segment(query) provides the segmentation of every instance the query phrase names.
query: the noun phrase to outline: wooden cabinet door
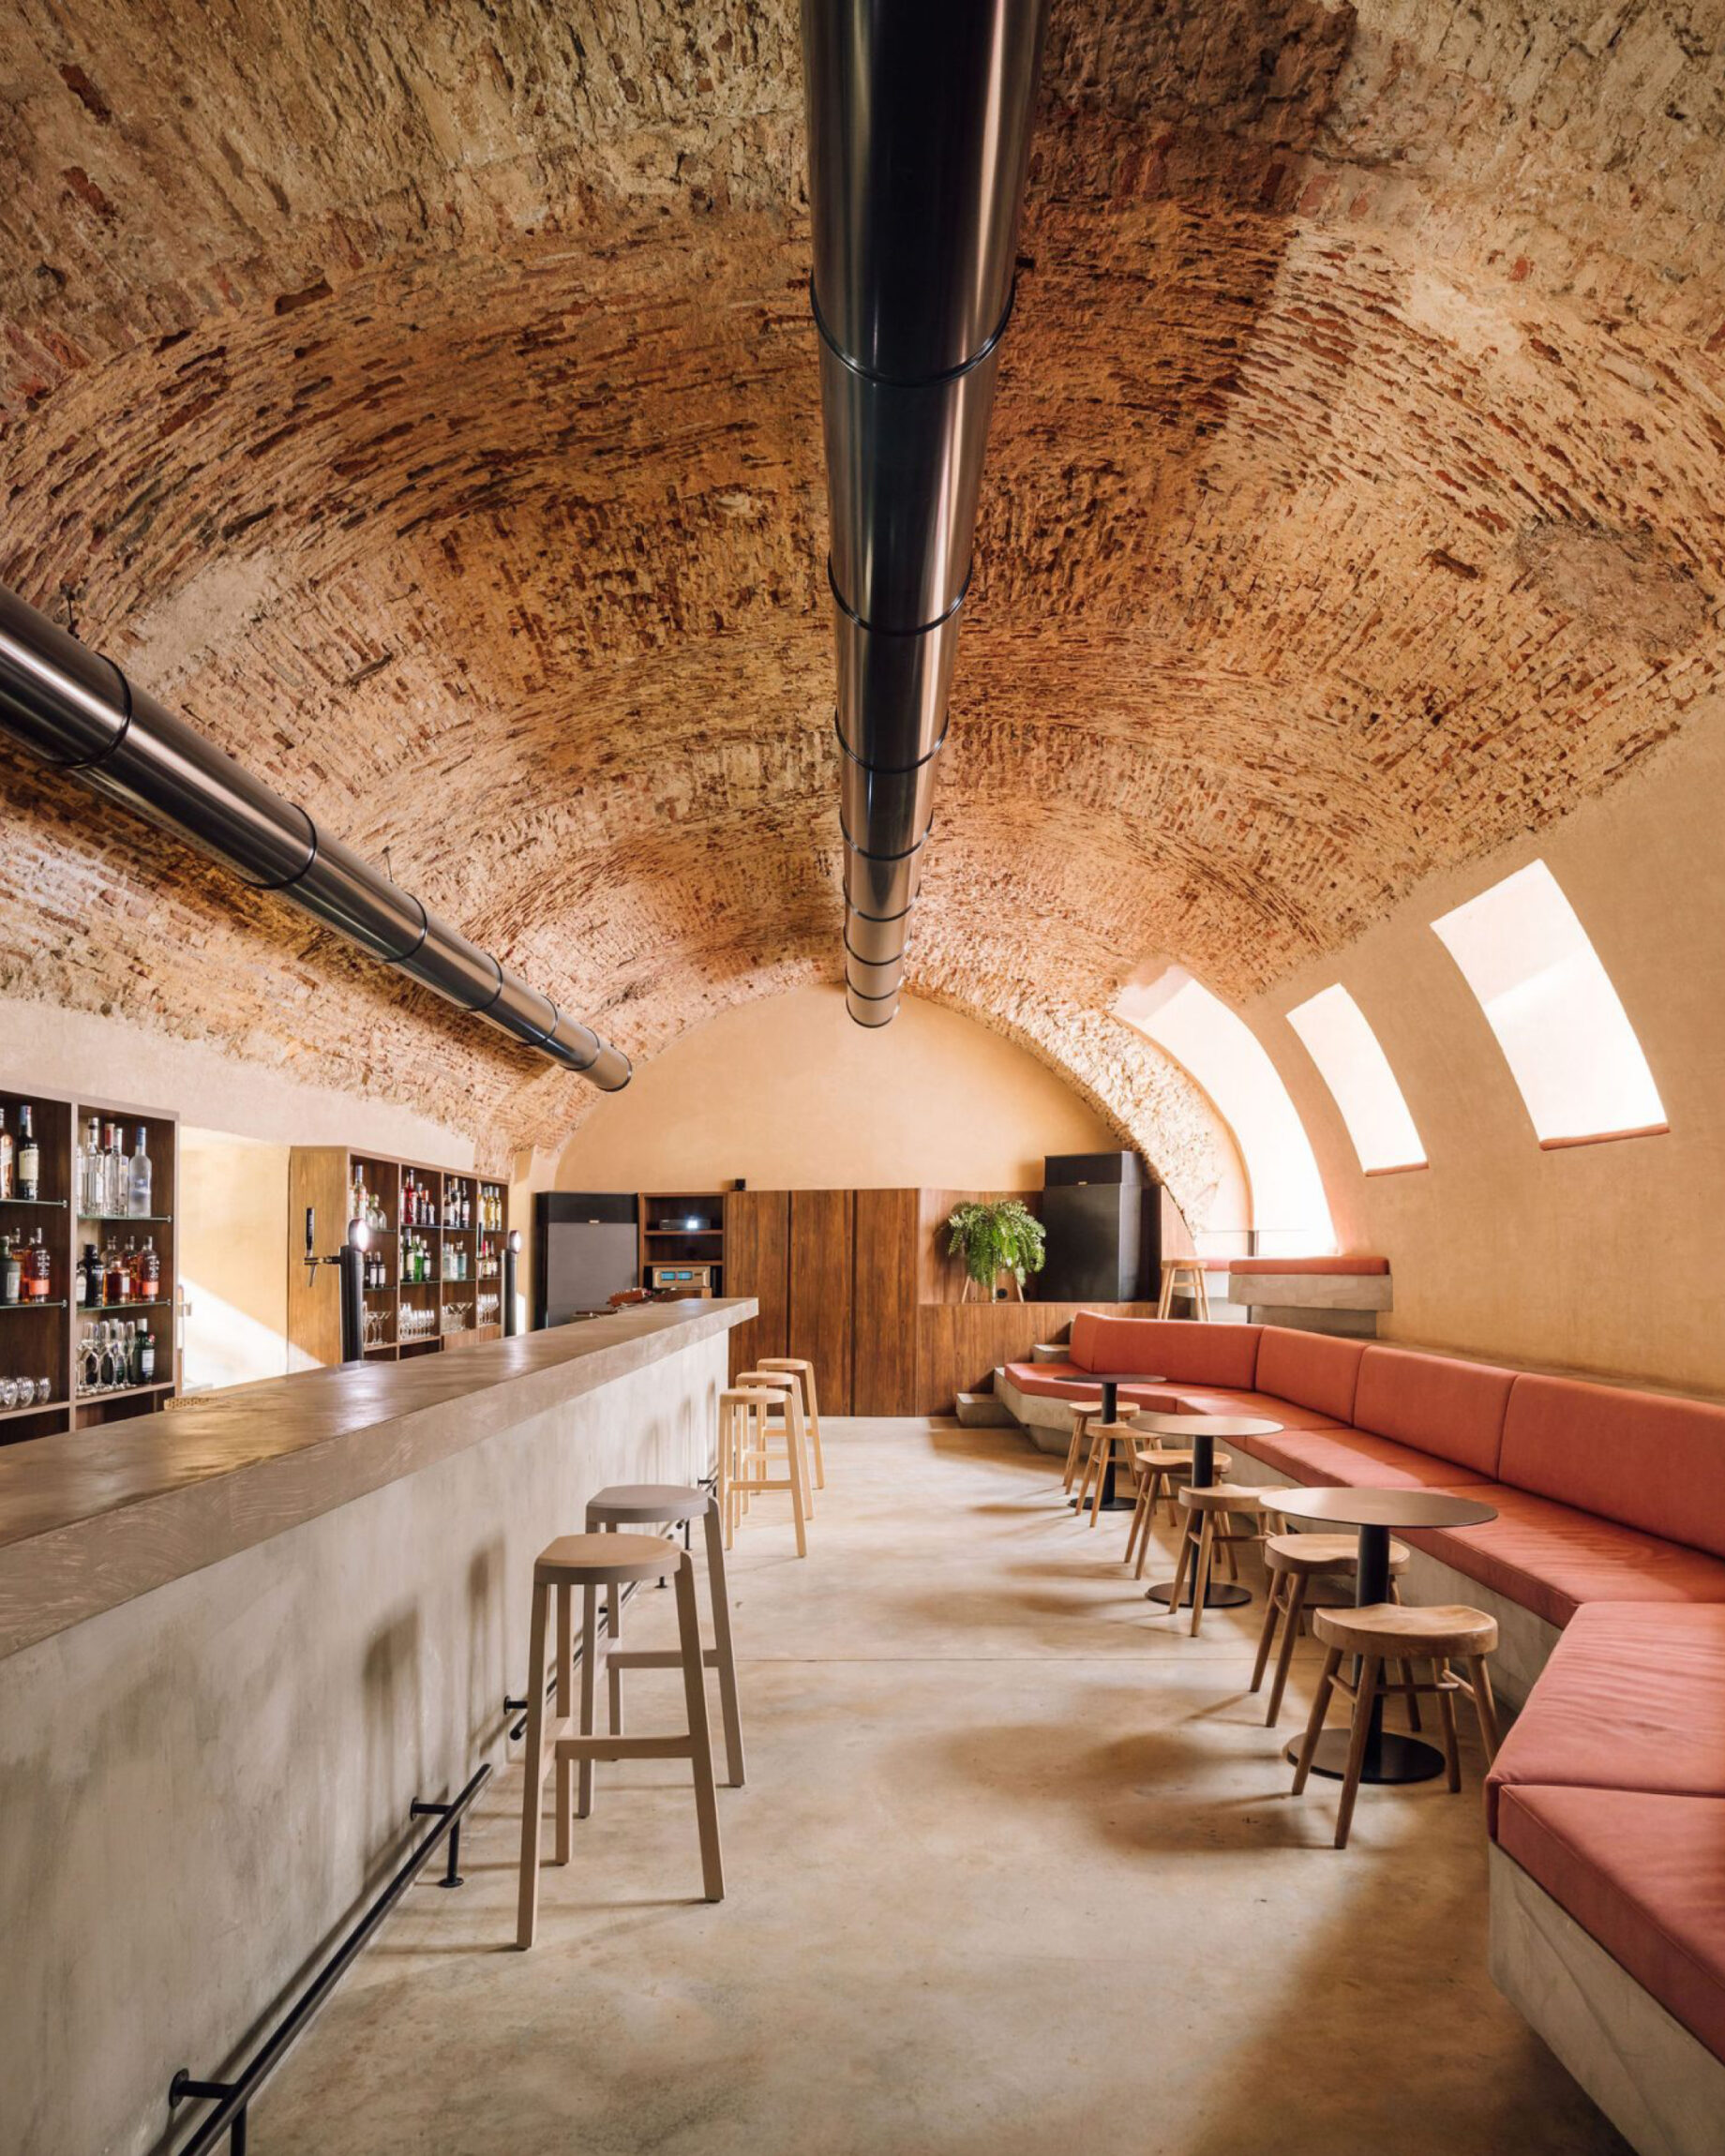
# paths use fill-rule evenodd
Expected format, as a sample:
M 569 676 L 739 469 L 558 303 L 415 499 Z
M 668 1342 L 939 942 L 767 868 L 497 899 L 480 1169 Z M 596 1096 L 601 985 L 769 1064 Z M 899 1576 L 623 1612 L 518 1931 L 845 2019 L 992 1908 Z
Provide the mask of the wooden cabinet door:
M 788 1344 L 784 1353 L 810 1360 L 815 1365 L 821 1414 L 852 1414 L 852 1375 L 855 1191 L 815 1190 L 790 1193 Z
M 855 1193 L 852 1414 L 862 1415 L 909 1415 L 917 1413 L 916 1378 L 918 1251 L 920 1192 L 913 1190 L 860 1190 Z
M 744 1190 L 725 1195 L 724 1292 L 728 1296 L 754 1296 L 760 1306 L 760 1316 L 730 1330 L 730 1374 L 754 1366 L 758 1357 L 789 1355 L 788 1333 L 789 1198 L 788 1192 Z

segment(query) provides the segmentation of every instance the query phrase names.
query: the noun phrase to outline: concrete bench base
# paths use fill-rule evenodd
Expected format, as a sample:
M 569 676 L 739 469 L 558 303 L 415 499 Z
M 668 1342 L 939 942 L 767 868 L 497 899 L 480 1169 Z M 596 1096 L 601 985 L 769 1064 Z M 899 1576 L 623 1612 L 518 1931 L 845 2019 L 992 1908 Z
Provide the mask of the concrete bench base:
M 956 1418 L 962 1427 L 1011 1426 L 1013 1419 L 1004 1403 L 989 1393 L 962 1391 L 956 1394 Z
M 1725 2156 L 1725 2066 L 1648 1993 L 1509 1857 L 1493 1845 L 1489 1851 L 1491 1972 L 1494 1983 L 1641 2156 Z

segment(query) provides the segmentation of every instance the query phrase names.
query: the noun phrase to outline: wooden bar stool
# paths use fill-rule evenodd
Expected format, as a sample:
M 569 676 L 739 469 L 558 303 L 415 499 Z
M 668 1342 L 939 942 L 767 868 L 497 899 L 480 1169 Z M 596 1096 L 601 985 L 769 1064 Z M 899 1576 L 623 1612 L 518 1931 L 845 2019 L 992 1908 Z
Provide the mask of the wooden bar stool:
M 758 1387 L 732 1387 L 719 1394 L 719 1459 L 727 1548 L 733 1546 L 735 1530 L 757 1494 L 783 1490 L 790 1494 L 798 1557 L 806 1557 L 807 1497 L 801 1449 L 794 1442 L 787 1445 L 787 1475 L 771 1476 L 768 1451 L 769 1416 L 787 1398 L 786 1394 Z
M 789 1371 L 801 1380 L 802 1402 L 810 1443 L 812 1446 L 815 1488 L 825 1489 L 824 1467 L 815 1366 L 811 1360 L 788 1357 L 759 1357 L 758 1368 L 767 1371 Z
M 674 1525 L 700 1520 L 704 1535 L 714 1646 L 704 1651 L 704 1667 L 717 1671 L 724 1729 L 728 1786 L 744 1786 L 744 1759 L 719 1507 L 715 1498 L 699 1486 L 630 1485 L 602 1489 L 587 1505 L 586 1524 L 589 1534 L 634 1526 Z M 627 1669 L 668 1669 L 680 1666 L 681 1649 L 624 1650 L 621 1648 L 622 1588 L 614 1581 L 608 1587 L 608 1624 L 602 1651 L 608 1680 L 610 1730 L 617 1735 L 623 1730 L 622 1673 Z
M 1373 1707 L 1380 1695 L 1396 1692 L 1434 1694 L 1438 1700 L 1448 1787 L 1454 1793 L 1462 1787 L 1454 1708 L 1454 1694 L 1465 1691 L 1474 1703 L 1489 1766 L 1499 1741 L 1486 1657 L 1496 1649 L 1497 1622 L 1487 1613 L 1467 1606 L 1406 1607 L 1387 1602 L 1342 1610 L 1316 1610 L 1312 1628 L 1328 1649 L 1294 1775 L 1293 1793 L 1303 1791 L 1333 1690 L 1338 1686 L 1354 1699 L 1348 1756 L 1342 1785 L 1334 1847 L 1345 1848 L 1372 1728 Z M 1430 1682 L 1388 1684 L 1382 1677 L 1385 1662 L 1431 1660 L 1433 1674 Z M 1359 1657 L 1357 1679 L 1341 1673 L 1344 1656 Z M 1465 1662 L 1465 1680 L 1448 1668 L 1451 1657 Z
M 1090 1527 L 1096 1524 L 1111 1460 L 1117 1470 L 1123 1467 L 1129 1477 L 1133 1474 L 1134 1437 L 1131 1424 L 1137 1411 L 1129 1406 L 1118 1409 L 1117 1420 L 1110 1424 L 1088 1417 L 1088 1447 L 1078 1496 L 1078 1509 L 1081 1514 L 1088 1502 Z
M 1210 1316 L 1205 1266 L 1197 1258 L 1163 1258 L 1161 1267 L 1162 1280 L 1158 1314 L 1161 1319 L 1171 1318 L 1174 1299 L 1180 1292 L 1189 1295 L 1193 1303 L 1195 1316 L 1199 1321 L 1208 1322 Z M 1183 1279 L 1191 1283 L 1183 1285 Z
M 668 1539 L 642 1535 L 590 1534 L 559 1538 L 541 1552 L 534 1565 L 528 1672 L 529 1711 L 524 1757 L 518 1947 L 531 1948 L 536 1933 L 542 1823 L 542 1787 L 548 1763 L 554 1759 L 556 1805 L 555 1862 L 566 1864 L 570 1851 L 570 1763 L 580 1763 L 580 1816 L 591 1812 L 593 1760 L 642 1758 L 691 1759 L 706 1899 L 719 1901 L 724 1894 L 719 1827 L 704 1687 L 702 1653 L 693 1568 L 689 1556 Z M 686 1732 L 661 1735 L 596 1734 L 592 1729 L 599 1589 L 666 1578 L 674 1581 L 687 1719 Z M 572 1715 L 572 1595 L 578 1586 L 582 1595 L 583 1647 L 580 1715 Z M 555 1713 L 547 1720 L 546 1650 L 553 1593 L 556 1599 Z
M 1063 1477 L 1063 1491 L 1070 1495 L 1083 1458 L 1087 1457 L 1088 1435 L 1090 1420 L 1100 1414 L 1102 1402 L 1098 1400 L 1074 1403 L 1072 1411 L 1072 1424 Z M 1118 1412 L 1124 1420 L 1137 1411 L 1123 1406 Z
M 1263 1549 L 1268 1584 L 1266 1611 L 1249 1691 L 1255 1693 L 1260 1689 L 1279 1622 L 1286 1619 L 1266 1716 L 1266 1727 L 1277 1727 L 1294 1649 L 1302 1625 L 1309 1582 L 1314 1579 L 1353 1578 L 1358 1574 L 1358 1536 L 1352 1534 L 1270 1534 Z M 1392 1575 L 1402 1572 L 1408 1560 L 1408 1547 L 1390 1538 L 1389 1565 Z M 1417 1699 L 1408 1699 L 1414 1728 L 1419 1728 Z M 1411 1683 L 1411 1669 L 1404 1668 L 1402 1674 Z
M 1177 1615 L 1189 1565 L 1193 1569 L 1191 1635 L 1198 1635 L 1214 1562 L 1220 1553 L 1237 1574 L 1235 1552 L 1239 1546 L 1261 1545 L 1268 1537 L 1277 1490 L 1216 1484 L 1196 1489 L 1188 1483 L 1180 1488 L 1178 1500 L 1189 1516 L 1183 1532 L 1168 1613 Z M 1240 1519 L 1252 1523 L 1244 1534 L 1237 1532 L 1230 1522 Z
M 1133 1466 L 1137 1480 L 1134 1505 L 1123 1562 L 1134 1565 L 1134 1578 L 1143 1579 L 1157 1505 L 1165 1503 L 1171 1525 L 1179 1525 L 1176 1501 L 1178 1483 L 1190 1478 L 1195 1458 L 1192 1449 L 1160 1445 L 1153 1439 L 1148 1443 L 1135 1445 Z M 1218 1451 L 1213 1454 L 1213 1474 L 1218 1481 L 1223 1480 L 1233 1466 L 1232 1456 Z
M 799 1454 L 807 1517 L 815 1517 L 809 1447 L 800 1379 L 792 1372 L 760 1367 L 738 1373 L 737 1385 L 773 1393 L 778 1404 L 778 1420 L 769 1415 L 762 1429 L 768 1440 L 782 1439 L 788 1453 L 793 1445 Z

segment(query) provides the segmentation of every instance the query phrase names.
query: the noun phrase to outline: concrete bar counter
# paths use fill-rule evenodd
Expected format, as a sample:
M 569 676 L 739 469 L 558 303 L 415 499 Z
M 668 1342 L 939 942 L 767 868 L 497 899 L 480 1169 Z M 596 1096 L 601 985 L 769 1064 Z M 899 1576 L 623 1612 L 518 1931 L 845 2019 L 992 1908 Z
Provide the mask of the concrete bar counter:
M 450 1796 L 482 1760 L 505 1759 L 504 1697 L 524 1690 L 531 1565 L 547 1540 L 579 1528 L 588 1494 L 610 1481 L 693 1480 L 710 1471 L 729 1327 L 757 1314 L 753 1300 L 653 1305 L 451 1355 L 313 1371 L 196 1399 L 168 1413 L 0 1451 L 0 2149 L 48 2156 L 129 2156 L 162 2145 L 172 2070 L 216 2075 L 410 1844 L 410 1802 Z

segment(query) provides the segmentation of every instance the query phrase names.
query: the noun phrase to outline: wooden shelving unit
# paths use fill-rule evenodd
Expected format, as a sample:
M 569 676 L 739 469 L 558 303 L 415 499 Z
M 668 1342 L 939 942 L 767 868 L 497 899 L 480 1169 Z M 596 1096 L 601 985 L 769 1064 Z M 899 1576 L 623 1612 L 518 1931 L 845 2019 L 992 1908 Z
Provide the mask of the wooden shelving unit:
M 27 1242 L 39 1231 L 51 1255 L 51 1295 L 45 1302 L 0 1305 L 0 1378 L 48 1378 L 52 1388 L 48 1402 L 0 1411 L 0 1444 L 52 1435 L 159 1409 L 175 1395 L 179 1375 L 176 1320 L 179 1299 L 177 1233 L 178 1117 L 170 1113 L 114 1100 L 0 1089 L 7 1127 L 17 1141 L 22 1107 L 31 1107 L 40 1158 L 39 1195 L 36 1200 L 0 1201 L 0 1233 Z M 84 1216 L 77 1210 L 76 1159 L 80 1130 L 92 1117 L 123 1125 L 128 1155 L 138 1127 L 143 1127 L 152 1165 L 152 1215 Z M 140 1246 L 147 1236 L 161 1258 L 158 1296 L 116 1305 L 77 1303 L 74 1267 L 85 1243 L 129 1238 Z M 141 1325 L 154 1340 L 157 1376 L 145 1385 L 93 1392 L 77 1390 L 84 1329 L 102 1322 Z
M 638 1194 L 639 1285 L 652 1287 L 654 1267 L 712 1266 L 711 1294 L 724 1295 L 726 1193 L 712 1191 L 694 1192 L 643 1192 Z
M 315 1209 L 317 1255 L 332 1254 L 345 1234 L 353 1190 L 358 1184 L 381 1205 L 385 1226 L 373 1231 L 372 1250 L 383 1258 L 384 1284 L 366 1292 L 366 1308 L 377 1319 L 382 1337 L 364 1351 L 368 1360 L 407 1359 L 502 1337 L 502 1253 L 509 1225 L 507 1187 L 494 1179 L 436 1168 L 427 1163 L 339 1147 L 293 1148 L 290 1165 L 289 1336 L 296 1368 L 340 1361 L 340 1314 L 336 1268 L 305 1265 L 304 1224 L 307 1207 Z M 403 1193 L 411 1185 L 430 1194 L 434 1225 L 403 1225 Z M 429 1278 L 403 1279 L 404 1251 L 426 1250 Z M 497 1296 L 498 1319 L 482 1325 L 476 1322 L 480 1296 Z M 465 1196 L 472 1226 L 452 1225 L 455 1205 Z M 466 1264 L 466 1279 L 443 1279 L 445 1267 L 456 1257 Z M 500 1225 L 478 1226 L 488 1204 Z M 468 1313 L 464 1324 L 457 1320 L 462 1305 Z M 482 1262 L 496 1268 L 482 1275 Z

